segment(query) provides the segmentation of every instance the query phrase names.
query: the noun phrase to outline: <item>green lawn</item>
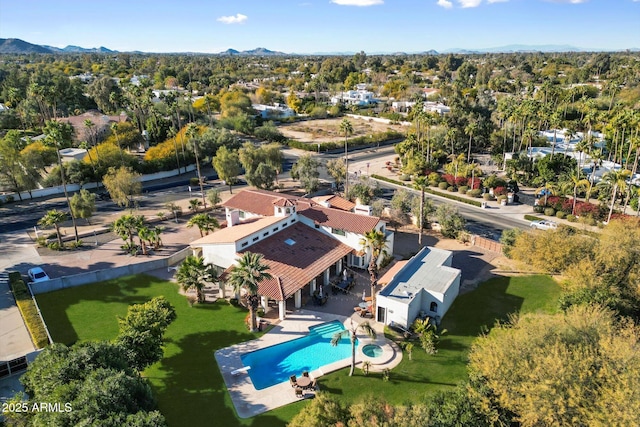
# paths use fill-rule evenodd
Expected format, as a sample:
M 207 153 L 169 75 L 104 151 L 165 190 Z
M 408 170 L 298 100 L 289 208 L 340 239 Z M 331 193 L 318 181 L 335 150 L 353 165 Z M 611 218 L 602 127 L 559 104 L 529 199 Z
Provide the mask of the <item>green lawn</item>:
M 142 275 L 40 295 L 37 298 L 45 320 L 55 341 L 70 344 L 79 340 L 111 339 L 117 335 L 117 316 L 125 316 L 129 304 L 142 302 L 159 295 L 165 296 L 176 308 L 177 320 L 167 329 L 165 355 L 162 361 L 145 371 L 144 375 L 151 381 L 160 409 L 171 426 L 188 425 L 226 425 L 283 426 L 308 403 L 304 402 L 295 403 L 248 420 L 237 418 L 213 355 L 215 350 L 254 338 L 242 325 L 246 312 L 225 302 L 208 305 L 190 307 L 185 298 L 177 293 L 177 285 L 148 276 Z M 378 393 L 393 403 L 419 398 L 436 390 L 453 386 L 466 378 L 466 355 L 474 338 L 486 327 L 491 327 L 496 319 L 505 319 L 509 312 L 553 311 L 560 288 L 546 275 L 514 278 L 498 278 L 483 284 L 475 291 L 459 297 L 443 320 L 443 325 L 449 332 L 443 336 L 438 355 L 428 356 L 417 345 L 414 349 L 412 362 L 405 357 L 399 366 L 392 371 L 389 382 L 385 382 L 376 374 L 365 377 L 358 371 L 353 378 L 348 378 L 348 368 L 320 378 L 321 389 L 340 396 L 346 403 L 369 393 Z

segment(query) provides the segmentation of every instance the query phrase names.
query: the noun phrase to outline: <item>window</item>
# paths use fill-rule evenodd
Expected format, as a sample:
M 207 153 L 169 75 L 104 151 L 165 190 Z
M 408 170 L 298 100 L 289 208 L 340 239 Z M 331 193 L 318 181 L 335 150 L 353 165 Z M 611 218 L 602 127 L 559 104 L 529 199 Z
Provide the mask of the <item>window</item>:
M 248 242 L 243 242 L 241 245 L 241 247 L 246 247 L 248 244 Z
M 271 231 L 276 232 L 279 230 L 279 227 L 274 227 L 276 228 L 272 228 L 274 229 Z
M 278 213 L 282 213 L 282 208 L 278 207 L 278 211 L 277 209 Z
M 296 219 L 294 217 L 290 222 L 293 224 L 295 221 L 296 223 Z
M 245 213 L 244 211 L 240 211 L 239 214 L 239 218 L 244 219 L 246 214 Z
M 431 302 L 430 307 L 430 311 L 433 312 L 437 312 L 438 307 L 437 303 L 433 302 Z
M 331 231 L 334 234 L 342 236 L 345 236 L 346 234 L 344 230 L 335 228 L 332 228 Z
M 259 236 L 257 236 L 253 238 L 252 241 L 254 242 L 258 240 L 259 238 Z
M 267 237 L 269 234 L 268 230 L 267 232 L 263 233 L 263 237 Z
M 290 208 L 286 208 L 286 213 L 289 214 L 291 213 L 291 209 Z
M 320 228 L 320 225 L 319 224 L 315 224 L 315 228 L 318 229 Z

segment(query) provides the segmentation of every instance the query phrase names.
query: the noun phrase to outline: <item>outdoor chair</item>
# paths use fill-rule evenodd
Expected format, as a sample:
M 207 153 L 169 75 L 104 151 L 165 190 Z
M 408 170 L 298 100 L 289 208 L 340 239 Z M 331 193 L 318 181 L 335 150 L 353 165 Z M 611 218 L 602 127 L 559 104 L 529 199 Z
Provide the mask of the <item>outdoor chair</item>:
M 309 372 L 307 371 L 303 371 L 302 376 L 307 377 L 309 377 Z
M 293 375 L 289 377 L 290 385 L 293 387 L 297 387 L 297 380 L 295 375 Z
M 297 387 L 295 389 L 295 394 L 297 398 L 304 398 L 303 388 Z

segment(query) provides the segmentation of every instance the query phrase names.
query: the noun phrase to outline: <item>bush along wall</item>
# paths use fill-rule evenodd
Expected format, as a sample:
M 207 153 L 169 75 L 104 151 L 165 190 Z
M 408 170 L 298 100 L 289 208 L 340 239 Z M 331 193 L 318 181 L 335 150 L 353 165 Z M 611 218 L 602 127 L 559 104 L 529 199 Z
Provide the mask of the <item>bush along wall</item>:
M 436 191 L 430 188 L 425 188 L 425 193 L 435 195 L 449 199 L 479 207 L 481 206 L 481 202 L 471 199 L 465 197 L 461 197 L 454 194 L 444 192 Z M 413 188 L 412 187 L 411 183 L 407 183 L 399 181 L 389 178 L 374 174 L 370 177 L 397 185 Z
M 36 348 L 40 349 L 48 345 L 49 341 L 45 326 L 39 314 L 35 304 L 27 286 L 22 279 L 19 272 L 11 272 L 9 275 L 9 282 L 18 306 Z

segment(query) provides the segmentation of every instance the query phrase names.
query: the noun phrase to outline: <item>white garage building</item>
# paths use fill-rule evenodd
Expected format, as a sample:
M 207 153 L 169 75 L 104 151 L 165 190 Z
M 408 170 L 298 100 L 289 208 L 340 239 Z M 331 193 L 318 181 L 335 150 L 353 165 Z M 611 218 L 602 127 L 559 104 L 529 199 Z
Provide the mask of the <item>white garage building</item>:
M 376 320 L 387 325 L 393 323 L 408 329 L 416 318 L 428 316 L 439 322 L 448 310 L 459 293 L 461 274 L 460 270 L 452 267 L 453 252 L 431 247 L 424 247 L 420 252 L 408 261 L 398 261 L 378 282 L 384 286 L 376 295 Z

